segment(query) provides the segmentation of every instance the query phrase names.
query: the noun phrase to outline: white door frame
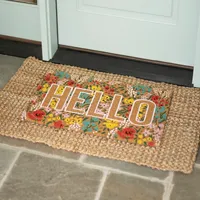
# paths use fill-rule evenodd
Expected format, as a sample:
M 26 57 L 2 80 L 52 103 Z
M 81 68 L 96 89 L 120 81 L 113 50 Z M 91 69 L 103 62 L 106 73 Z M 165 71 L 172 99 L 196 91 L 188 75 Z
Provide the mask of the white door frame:
M 194 65 L 193 80 L 194 87 L 200 87 L 200 17 L 199 15 L 198 29 L 197 36 L 196 49 L 195 60 Z
M 42 54 L 43 60 L 49 61 L 54 55 L 58 48 L 58 37 L 57 30 L 58 32 L 57 25 L 57 11 L 56 0 L 38 0 L 38 4 L 40 13 L 40 24 L 41 34 L 42 50 Z

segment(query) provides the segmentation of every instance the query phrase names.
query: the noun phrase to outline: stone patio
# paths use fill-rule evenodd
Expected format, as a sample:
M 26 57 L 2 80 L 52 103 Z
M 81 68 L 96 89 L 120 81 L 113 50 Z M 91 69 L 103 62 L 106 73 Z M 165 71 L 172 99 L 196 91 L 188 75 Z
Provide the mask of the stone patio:
M 188 175 L 174 172 L 165 172 L 144 167 L 140 167 L 136 165 L 129 163 L 107 159 L 98 158 L 60 150 L 53 149 L 43 144 L 34 144 L 26 141 L 0 136 L 0 200 L 200 200 L 200 151 L 192 174 Z M 1 89 L 13 75 L 20 66 L 24 59 L 8 56 L 0 55 L 0 87 Z

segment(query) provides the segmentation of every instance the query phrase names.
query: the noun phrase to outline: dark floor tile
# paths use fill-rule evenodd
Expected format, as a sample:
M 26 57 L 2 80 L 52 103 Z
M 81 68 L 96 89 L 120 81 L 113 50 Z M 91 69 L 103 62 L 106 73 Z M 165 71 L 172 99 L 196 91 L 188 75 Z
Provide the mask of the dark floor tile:
M 188 69 L 183 69 L 161 65 L 137 61 L 108 56 L 91 53 L 84 52 L 67 49 L 63 48 L 59 48 L 52 60 L 52 62 L 77 66 L 85 68 L 92 69 L 99 71 L 112 73 L 125 75 L 132 76 L 144 79 L 156 81 L 161 82 L 165 82 L 180 85 L 188 86 L 192 86 L 192 79 L 193 71 Z
M 38 44 L 28 43 L 17 41 L 9 40 L 0 38 L 0 54 L 1 54 L 26 58 L 30 56 L 33 56 L 39 59 L 42 59 L 42 50 L 41 45 Z

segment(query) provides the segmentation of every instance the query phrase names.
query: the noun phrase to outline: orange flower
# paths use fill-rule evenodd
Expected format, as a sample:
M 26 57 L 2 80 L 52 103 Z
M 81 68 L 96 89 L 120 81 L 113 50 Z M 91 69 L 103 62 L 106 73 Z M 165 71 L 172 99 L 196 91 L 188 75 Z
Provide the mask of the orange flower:
M 46 113 L 44 111 L 40 110 L 35 110 L 37 111 L 29 112 L 27 113 L 28 117 L 32 120 L 34 120 L 41 121 L 45 115 Z
M 121 131 L 118 131 L 119 136 L 122 138 L 133 139 L 135 135 L 136 131 L 135 129 L 131 128 L 125 128 Z
M 55 122 L 54 123 L 54 127 L 57 128 L 64 128 L 64 124 L 62 120 L 60 120 Z
M 155 142 L 154 141 L 150 141 L 149 143 L 148 141 L 148 146 L 153 147 L 155 146 Z

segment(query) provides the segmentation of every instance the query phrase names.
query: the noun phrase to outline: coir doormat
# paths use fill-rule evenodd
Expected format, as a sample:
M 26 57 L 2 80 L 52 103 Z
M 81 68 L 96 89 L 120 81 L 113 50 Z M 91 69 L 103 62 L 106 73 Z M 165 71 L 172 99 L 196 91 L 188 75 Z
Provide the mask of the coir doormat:
M 40 61 L 32 57 L 25 60 L 22 66 L 0 93 L 0 134 L 30 141 L 44 143 L 55 148 L 97 156 L 126 161 L 158 169 L 165 170 L 181 171 L 185 173 L 191 173 L 197 153 L 200 133 L 200 89 L 183 87 L 162 83 L 157 83 L 124 76 L 105 73 L 69 66 L 59 65 Z

